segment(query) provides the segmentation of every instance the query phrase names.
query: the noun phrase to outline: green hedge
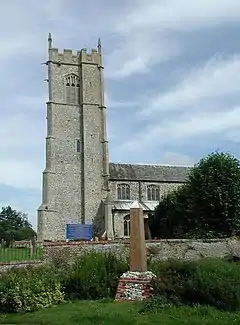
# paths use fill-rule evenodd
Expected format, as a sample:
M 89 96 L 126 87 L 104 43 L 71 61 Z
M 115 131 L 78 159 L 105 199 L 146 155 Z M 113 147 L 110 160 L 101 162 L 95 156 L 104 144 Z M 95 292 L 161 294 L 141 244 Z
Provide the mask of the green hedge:
M 227 310 L 231 311 L 240 309 L 240 264 L 222 260 L 201 260 L 197 262 L 170 262 L 162 264 L 155 263 L 152 268 L 158 276 L 152 281 L 153 293 L 154 297 L 166 298 L 170 302 L 176 304 L 194 305 L 197 304 L 212 306 L 222 310 Z

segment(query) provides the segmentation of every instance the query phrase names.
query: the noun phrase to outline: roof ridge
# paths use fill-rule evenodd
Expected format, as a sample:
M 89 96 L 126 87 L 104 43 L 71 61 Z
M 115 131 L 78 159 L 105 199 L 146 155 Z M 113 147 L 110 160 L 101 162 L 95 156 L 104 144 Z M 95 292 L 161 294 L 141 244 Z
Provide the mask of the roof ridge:
M 140 166 L 148 166 L 165 167 L 172 167 L 177 168 L 181 167 L 186 168 L 191 168 L 194 166 L 188 165 L 179 165 L 163 164 L 159 164 L 143 163 L 134 163 L 114 162 L 110 162 L 110 164 L 117 165 L 123 165 Z

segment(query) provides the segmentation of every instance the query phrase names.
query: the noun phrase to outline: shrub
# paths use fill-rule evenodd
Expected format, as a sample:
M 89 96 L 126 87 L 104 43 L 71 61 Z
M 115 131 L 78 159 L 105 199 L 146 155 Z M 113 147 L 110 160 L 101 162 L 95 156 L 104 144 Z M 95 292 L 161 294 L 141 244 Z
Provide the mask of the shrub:
M 117 287 L 119 277 L 126 271 L 129 269 L 126 261 L 119 259 L 111 253 L 103 254 L 91 252 L 84 255 L 77 259 L 75 263 L 68 268 L 67 272 L 65 271 L 62 277 L 62 285 L 67 299 L 98 299 L 114 297 Z
M 240 264 L 219 260 L 203 260 L 196 262 L 178 262 L 166 263 L 157 269 L 156 265 L 154 270 L 158 277 L 152 281 L 153 295 L 158 296 L 163 296 L 173 303 L 191 305 L 198 304 L 212 306 L 222 310 L 227 310 L 231 311 L 240 309 Z
M 217 307 L 217 308 L 225 310 L 236 310 L 240 309 L 240 264 L 223 261 L 206 261 L 202 260 L 199 264 L 195 277 L 195 281 L 198 285 L 198 291 L 197 289 L 198 296 L 196 296 L 197 302 Z
M 56 278 L 50 269 L 46 267 L 40 267 L 38 268 L 24 268 L 12 269 L 1 276 L 0 287 L 0 311 L 5 312 L 26 312 L 35 311 L 47 307 L 61 303 L 64 299 L 64 294 L 60 291 L 61 286 L 60 282 Z
M 174 306 L 172 302 L 171 302 L 164 296 L 154 296 L 149 299 L 145 301 L 144 302 L 141 307 L 139 311 L 139 313 L 150 313 L 158 311 L 167 307 L 171 307 Z

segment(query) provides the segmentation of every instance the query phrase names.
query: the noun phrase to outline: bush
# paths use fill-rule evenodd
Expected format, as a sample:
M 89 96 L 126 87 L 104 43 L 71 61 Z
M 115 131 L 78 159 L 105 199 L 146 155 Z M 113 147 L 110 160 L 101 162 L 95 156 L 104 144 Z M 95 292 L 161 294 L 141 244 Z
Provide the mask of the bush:
M 115 296 L 119 277 L 128 270 L 128 266 L 127 262 L 119 259 L 112 254 L 101 254 L 92 252 L 84 255 L 77 259 L 75 263 L 62 273 L 62 285 L 67 299 L 89 299 L 93 300 L 95 299 L 110 298 Z
M 139 313 L 152 313 L 158 311 L 167 307 L 172 307 L 174 306 L 172 302 L 164 296 L 154 296 L 149 299 L 145 301 L 144 302 L 141 307 L 139 311 Z
M 35 311 L 47 307 L 61 303 L 64 299 L 64 295 L 61 291 L 61 285 L 52 272 L 50 268 L 43 267 L 37 268 L 24 268 L 12 269 L 1 276 L 0 287 L 0 311 L 5 312 L 26 312 Z
M 154 296 L 163 296 L 169 301 L 175 304 L 180 304 L 193 305 L 198 304 L 212 306 L 222 310 L 227 310 L 232 311 L 240 309 L 240 264 L 221 260 L 203 260 L 195 262 L 168 262 L 157 267 L 157 263 L 153 268 L 158 277 L 152 281 L 153 293 Z

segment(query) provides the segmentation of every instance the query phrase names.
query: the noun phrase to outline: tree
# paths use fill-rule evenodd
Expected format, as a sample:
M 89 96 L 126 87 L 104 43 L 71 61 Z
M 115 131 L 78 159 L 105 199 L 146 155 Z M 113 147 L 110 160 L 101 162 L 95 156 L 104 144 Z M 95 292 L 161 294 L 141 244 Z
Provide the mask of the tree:
M 152 218 L 150 218 L 149 224 L 151 235 L 152 237 L 165 238 L 183 238 L 186 231 L 187 210 L 188 190 L 188 186 L 183 186 L 180 188 L 170 193 L 163 198 L 159 203 Z
M 8 246 L 12 241 L 17 240 L 29 240 L 33 238 L 36 234 L 32 228 L 31 224 L 28 222 L 26 214 L 19 212 L 13 209 L 9 206 L 5 207 L 2 207 L 2 211 L 0 213 L 0 239 L 2 239 L 7 242 Z
M 159 238 L 201 238 L 226 237 L 240 234 L 240 162 L 234 157 L 227 153 L 213 153 L 202 159 L 191 170 L 186 184 L 174 192 L 166 196 L 156 209 L 154 217 L 150 224 L 152 229 L 156 228 L 155 232 Z

